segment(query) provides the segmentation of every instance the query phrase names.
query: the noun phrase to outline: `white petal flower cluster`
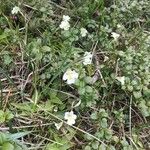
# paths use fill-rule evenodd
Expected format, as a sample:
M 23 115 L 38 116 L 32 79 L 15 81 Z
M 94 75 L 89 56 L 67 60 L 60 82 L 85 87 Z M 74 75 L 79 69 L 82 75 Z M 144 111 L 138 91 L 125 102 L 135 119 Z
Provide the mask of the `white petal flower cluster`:
M 75 123 L 76 118 L 77 120 L 77 116 L 73 113 L 75 112 L 71 111 L 69 112 L 65 112 L 65 114 L 64 119 L 67 120 L 67 124 L 70 125 L 76 124 Z
M 11 12 L 13 14 L 18 14 L 16 13 L 20 12 L 20 8 L 16 6 L 14 7 L 13 8 Z
M 86 36 L 88 32 L 85 28 L 81 28 L 80 31 L 82 37 L 85 37 Z
M 123 77 L 116 77 L 116 78 L 121 84 L 122 85 L 126 84 L 125 83 L 125 76 L 121 76 Z
M 93 63 L 92 62 L 92 56 L 93 56 L 91 52 L 85 52 L 83 60 L 83 64 L 86 65 Z
M 120 34 L 113 32 L 111 33 L 111 37 L 113 37 L 116 42 L 120 36 Z
M 67 84 L 71 84 L 75 83 L 76 79 L 78 79 L 78 73 L 74 70 L 69 69 L 64 73 L 63 78 L 63 80 L 67 80 Z
M 60 28 L 65 30 L 69 30 L 70 26 L 69 22 L 70 18 L 69 16 L 63 15 L 63 19 L 60 25 L 59 26 Z

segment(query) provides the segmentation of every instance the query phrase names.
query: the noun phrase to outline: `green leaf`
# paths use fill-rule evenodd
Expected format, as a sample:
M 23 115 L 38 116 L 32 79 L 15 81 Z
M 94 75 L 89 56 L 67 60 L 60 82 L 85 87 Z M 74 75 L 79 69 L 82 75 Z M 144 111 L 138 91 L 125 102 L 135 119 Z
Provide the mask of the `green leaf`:
M 23 147 L 25 146 L 20 147 L 22 146 L 16 145 L 15 146 L 14 150 L 27 150 L 26 146 L 24 149 Z
M 57 97 L 55 96 L 56 97 L 52 97 L 50 100 L 51 103 L 53 103 L 61 105 L 63 104 L 61 100 Z
M 108 124 L 107 126 L 107 119 L 106 118 L 102 118 L 102 120 L 100 122 L 101 127 L 103 128 L 107 128 Z
M 4 64 L 8 65 L 12 62 L 12 58 L 8 55 L 4 55 Z
M 0 132 L 0 145 L 2 145 L 6 140 L 7 142 L 7 138 L 8 139 L 6 134 L 2 132 Z
M 24 112 L 24 113 L 28 112 L 32 112 L 31 113 L 37 110 L 34 104 L 29 102 L 23 102 L 25 103 L 21 103 L 15 104 L 17 103 L 11 103 L 11 105 L 12 105 L 18 109 Z
M 114 135 L 112 138 L 112 140 L 116 143 L 120 142 L 119 141 L 119 140 L 118 136 Z
M 5 116 L 6 121 L 8 121 L 14 117 L 14 116 L 10 111 L 6 111 Z
M 50 52 L 51 50 L 52 49 L 48 46 L 43 46 L 42 48 L 43 52 Z
M 54 144 L 48 144 L 46 148 L 46 150 L 69 150 L 72 146 L 68 143 L 66 143 L 62 145 L 57 144 L 53 143 Z
M 106 146 L 103 144 L 100 145 L 98 150 L 106 150 Z
M 131 93 L 133 90 L 133 86 L 129 85 L 128 84 L 127 88 Z
M 7 33 L 4 32 L 4 33 L 0 35 L 0 41 L 6 38 L 7 38 L 8 34 L 7 36 Z
M 90 118 L 94 120 L 98 119 L 98 113 L 96 111 L 92 113 L 90 117 L 92 117 Z
M 107 150 L 116 150 L 114 146 L 110 145 L 107 147 Z
M 20 138 L 27 135 L 31 133 L 31 131 L 28 131 L 24 132 L 20 132 L 12 134 L 9 135 L 10 139 L 14 139 L 12 140 Z
M 92 143 L 92 148 L 95 150 L 97 150 L 99 146 L 99 142 L 97 141 L 96 141 Z
M 15 150 L 14 147 L 15 146 L 8 142 L 5 142 L 2 146 L 1 150 Z
M 86 86 L 85 89 L 87 93 L 92 93 L 93 91 L 92 87 L 88 86 Z
M 88 76 L 89 77 L 85 77 L 85 79 L 84 79 L 87 84 L 91 84 L 92 82 L 92 78 Z
M 112 138 L 112 130 L 108 129 L 105 129 L 105 137 L 108 141 L 109 140 Z
M 80 95 L 84 95 L 85 93 L 85 88 L 79 88 L 78 91 Z
M 99 110 L 101 118 L 107 118 L 108 117 L 108 113 L 104 110 L 106 109 L 100 109 L 100 112 Z
M 59 146 L 58 148 L 56 144 L 49 144 L 46 146 L 46 150 L 59 150 Z
M 51 101 L 48 101 L 40 105 L 42 107 L 40 108 L 38 109 L 40 110 L 45 110 L 52 111 L 54 107 L 54 104 L 51 103 Z
M 95 137 L 102 138 L 103 138 L 105 133 L 103 128 L 102 130 L 101 130 L 95 134 L 97 136 Z
M 141 91 L 134 91 L 133 94 L 136 99 L 138 99 L 142 97 Z
M 91 150 L 91 147 L 87 145 L 84 149 L 85 150 Z
M 127 147 L 129 144 L 125 138 L 123 138 L 123 141 L 122 139 L 121 143 L 123 147 Z
M 0 123 L 4 123 L 5 121 L 5 114 L 1 109 L 0 111 Z

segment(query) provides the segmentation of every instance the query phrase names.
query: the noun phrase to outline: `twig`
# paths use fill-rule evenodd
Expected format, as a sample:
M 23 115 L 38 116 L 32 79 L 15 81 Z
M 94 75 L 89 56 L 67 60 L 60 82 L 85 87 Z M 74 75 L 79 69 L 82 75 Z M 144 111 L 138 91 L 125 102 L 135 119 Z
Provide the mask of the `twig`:
M 127 135 L 125 136 L 132 142 L 136 149 L 136 150 L 140 150 L 139 149 L 135 143 L 132 138 Z
M 129 128 L 130 138 L 132 138 L 132 128 L 131 124 L 132 124 L 131 116 L 132 106 L 131 108 L 132 102 L 132 94 L 130 100 L 129 114 Z M 131 141 L 130 139 L 130 143 L 131 145 Z
M 10 91 L 10 89 L 4 89 L 0 91 L 0 93 L 9 93 Z M 18 91 L 15 89 L 11 89 L 11 93 L 14 92 Z
M 5 111 L 8 101 L 9 97 L 11 93 L 11 91 L 10 89 L 6 97 L 5 102 L 3 109 L 3 111 Z
M 115 76 L 115 80 L 118 75 L 118 64 L 120 63 L 118 63 L 120 59 L 121 58 L 118 58 L 116 63 Z
M 14 79 L 19 77 L 21 76 L 16 75 L 18 76 L 12 76 L 9 78 Z M 2 78 L 4 79 L 0 79 L 1 82 L 8 80 L 8 78 Z
M 99 78 L 100 77 L 105 87 L 106 87 L 106 83 L 101 72 L 100 67 L 99 61 L 96 53 L 96 49 L 98 42 L 99 41 L 97 41 L 93 49 L 93 53 L 95 61 L 95 66 L 96 68 L 95 73 L 92 80 L 92 84 L 94 84 Z
M 49 1 L 49 3 L 54 5 L 59 8 L 63 10 L 66 10 L 67 8 L 61 6 L 55 3 L 56 2 Z
M 54 124 L 52 123 L 45 123 L 47 124 L 43 124 L 37 125 L 38 124 L 34 125 L 22 126 L 18 126 L 12 127 L 12 129 L 22 129 L 31 128 L 35 128 L 41 126 L 41 127 L 44 126 L 48 126 Z M 0 131 L 8 131 L 10 128 L 8 127 L 0 127 Z
M 24 6 L 34 10 L 39 10 L 37 8 L 30 6 L 26 4 L 23 4 Z

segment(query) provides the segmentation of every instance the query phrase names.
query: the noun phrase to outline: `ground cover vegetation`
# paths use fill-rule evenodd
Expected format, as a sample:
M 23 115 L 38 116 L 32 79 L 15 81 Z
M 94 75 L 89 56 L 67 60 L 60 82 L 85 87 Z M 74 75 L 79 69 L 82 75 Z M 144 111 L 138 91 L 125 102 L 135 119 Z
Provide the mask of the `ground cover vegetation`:
M 150 149 L 150 64 L 150 0 L 11 0 L 1 0 L 0 3 L 0 149 L 3 150 L 100 150 L 146 150 Z

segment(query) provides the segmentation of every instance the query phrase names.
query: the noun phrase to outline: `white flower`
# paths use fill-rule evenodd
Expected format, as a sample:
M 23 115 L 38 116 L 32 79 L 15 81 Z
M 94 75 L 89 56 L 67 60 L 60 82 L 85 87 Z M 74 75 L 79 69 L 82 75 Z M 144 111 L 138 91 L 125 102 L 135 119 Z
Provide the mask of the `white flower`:
M 55 126 L 58 131 L 61 127 L 62 127 L 63 123 L 64 122 L 59 122 L 61 123 L 54 123 Z
M 16 6 L 14 7 L 13 8 L 11 12 L 13 14 L 18 14 L 16 13 L 20 12 L 20 8 Z
M 67 120 L 67 124 L 70 125 L 76 124 L 75 123 L 75 121 L 77 117 L 74 113 L 75 112 L 71 111 L 69 112 L 65 112 L 65 114 L 64 119 Z
M 92 62 L 92 56 L 91 52 L 85 52 L 83 60 L 83 64 L 86 65 L 93 63 Z
M 68 16 L 64 15 L 63 16 L 63 21 L 64 21 L 68 22 L 70 19 L 71 18 L 67 15 Z
M 59 26 L 60 28 L 65 30 L 69 30 L 70 26 L 69 22 L 65 21 L 62 21 L 60 25 Z
M 84 37 L 86 36 L 88 32 L 87 31 L 85 28 L 81 28 L 80 30 L 81 32 L 81 36 Z
M 70 26 L 69 22 L 70 18 L 71 17 L 63 15 L 63 19 L 60 25 L 59 26 L 60 28 L 65 30 L 69 30 Z
M 111 33 L 111 37 L 113 37 L 116 42 L 120 36 L 120 34 L 113 32 Z
M 126 84 L 125 83 L 125 77 L 123 76 L 121 77 L 116 77 L 116 78 L 121 84 L 122 85 Z
M 69 69 L 64 73 L 63 78 L 63 80 L 67 80 L 67 84 L 71 84 L 75 83 L 75 82 L 78 77 L 78 73 L 76 72 L 74 71 L 76 70 L 71 71 L 73 70 Z

